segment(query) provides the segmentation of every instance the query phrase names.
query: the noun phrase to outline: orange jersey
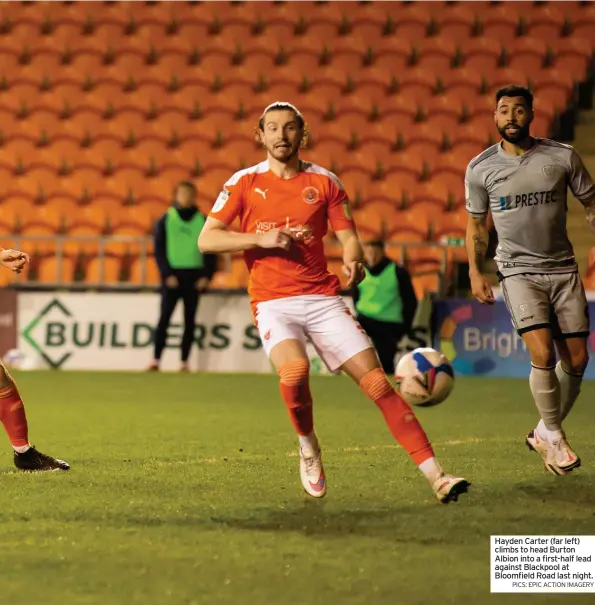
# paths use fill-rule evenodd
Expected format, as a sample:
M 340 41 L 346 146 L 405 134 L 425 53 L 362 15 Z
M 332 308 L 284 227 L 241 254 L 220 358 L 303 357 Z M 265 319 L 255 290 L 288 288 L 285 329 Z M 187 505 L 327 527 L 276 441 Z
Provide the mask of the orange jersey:
M 332 173 L 313 163 L 303 162 L 301 172 L 291 179 L 282 179 L 270 171 L 267 160 L 252 167 L 237 172 L 226 182 L 209 215 L 229 225 L 239 217 L 241 233 L 261 233 L 277 228 L 293 228 L 304 234 L 304 239 L 298 242 L 293 241 L 289 250 L 254 248 L 243 253 L 250 274 L 249 291 L 253 308 L 260 302 L 287 297 L 316 294 L 335 295 L 340 292 L 340 283 L 337 276 L 329 272 L 322 239 L 327 233 L 329 220 L 334 231 L 355 228 L 351 216 L 348 198 L 338 178 Z

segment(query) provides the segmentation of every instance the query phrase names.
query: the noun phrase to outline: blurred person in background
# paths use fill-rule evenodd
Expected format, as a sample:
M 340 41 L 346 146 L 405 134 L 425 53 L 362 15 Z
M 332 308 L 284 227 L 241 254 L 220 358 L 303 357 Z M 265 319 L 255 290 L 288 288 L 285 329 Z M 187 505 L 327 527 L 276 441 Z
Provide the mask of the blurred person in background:
M 197 189 L 193 183 L 186 181 L 181 181 L 174 190 L 174 200 L 172 205 L 156 224 L 154 234 L 155 257 L 162 280 L 161 291 L 160 317 L 155 332 L 154 359 L 149 367 L 149 371 L 159 371 L 162 354 L 166 344 L 167 332 L 173 314 L 180 297 L 184 305 L 184 330 L 181 345 L 181 371 L 189 371 L 188 361 L 194 337 L 196 318 L 200 295 L 206 291 L 216 270 L 217 256 L 212 254 L 204 254 L 198 249 L 197 241 L 206 219 L 197 207 L 196 200 Z
M 395 375 L 395 358 L 398 344 L 402 337 L 410 332 L 417 307 L 418 302 L 411 278 L 407 270 L 387 257 L 384 242 L 376 240 L 363 243 L 366 277 L 352 291 L 353 300 L 357 315 L 357 319 L 370 338 L 377 352 L 384 371 L 387 375 Z

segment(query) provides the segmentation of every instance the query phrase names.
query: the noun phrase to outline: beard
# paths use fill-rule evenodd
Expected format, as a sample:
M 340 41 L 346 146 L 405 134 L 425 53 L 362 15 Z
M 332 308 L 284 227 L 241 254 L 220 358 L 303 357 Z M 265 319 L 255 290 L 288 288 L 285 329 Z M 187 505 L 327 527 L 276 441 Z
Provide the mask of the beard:
M 282 163 L 287 163 L 291 161 L 298 154 L 299 150 L 299 143 L 294 145 L 288 144 L 290 146 L 281 148 L 274 146 L 269 147 L 267 150 L 270 155 L 276 160 Z
M 498 127 L 499 133 L 503 139 L 512 144 L 515 144 L 519 142 L 527 139 L 530 135 L 530 122 L 527 122 L 524 126 L 520 127 L 521 126 L 516 125 L 518 129 L 516 132 L 509 134 L 506 133 L 506 130 L 509 126 L 509 124 L 503 127 Z

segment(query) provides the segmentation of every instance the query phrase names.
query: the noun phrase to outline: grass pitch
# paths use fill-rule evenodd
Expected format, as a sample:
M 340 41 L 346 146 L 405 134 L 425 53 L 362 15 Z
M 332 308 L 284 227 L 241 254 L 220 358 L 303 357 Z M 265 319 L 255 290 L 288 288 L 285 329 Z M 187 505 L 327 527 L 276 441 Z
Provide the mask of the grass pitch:
M 441 406 L 417 411 L 445 467 L 472 480 L 471 492 L 457 504 L 441 505 L 404 452 L 395 446 L 379 412 L 347 378 L 313 378 L 317 430 L 324 449 L 329 492 L 323 501 L 308 500 L 299 483 L 296 442 L 273 376 L 14 372 L 28 410 L 32 441 L 40 450 L 65 459 L 73 466 L 69 473 L 25 474 L 14 472 L 8 441 L 1 457 L 0 583 L 2 603 L 38 602 L 47 605 L 254 605 L 407 605 L 593 603 L 594 595 L 489 594 L 489 534 L 595 534 L 595 452 L 592 403 L 595 384 L 587 382 L 567 426 L 570 439 L 585 465 L 567 477 L 554 477 L 544 472 L 537 455 L 525 449 L 523 436 L 537 421 L 527 381 L 458 378 L 453 396 Z

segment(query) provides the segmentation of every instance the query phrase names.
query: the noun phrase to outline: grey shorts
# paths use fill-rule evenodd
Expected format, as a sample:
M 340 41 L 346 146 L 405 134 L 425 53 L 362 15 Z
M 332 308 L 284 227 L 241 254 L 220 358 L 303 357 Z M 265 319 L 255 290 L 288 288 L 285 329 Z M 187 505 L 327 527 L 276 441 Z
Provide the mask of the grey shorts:
M 519 335 L 540 328 L 551 328 L 554 338 L 561 339 L 576 337 L 588 337 L 590 333 L 589 308 L 583 285 L 578 272 L 570 273 L 536 274 L 524 274 L 505 277 L 501 283 L 504 299 L 510 313 L 513 325 Z

